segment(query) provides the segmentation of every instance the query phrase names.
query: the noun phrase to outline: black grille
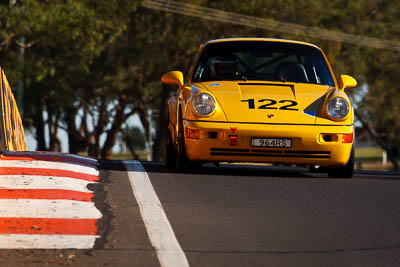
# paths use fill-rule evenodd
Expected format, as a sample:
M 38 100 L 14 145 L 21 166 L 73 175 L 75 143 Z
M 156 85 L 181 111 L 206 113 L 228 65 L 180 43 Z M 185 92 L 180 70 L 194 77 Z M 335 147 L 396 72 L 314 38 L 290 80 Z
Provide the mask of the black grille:
M 241 156 L 264 157 L 270 157 L 293 158 L 307 158 L 324 159 L 330 158 L 330 151 L 305 151 L 283 150 L 277 150 L 255 149 L 245 149 L 223 148 L 210 148 L 210 155 L 215 156 Z

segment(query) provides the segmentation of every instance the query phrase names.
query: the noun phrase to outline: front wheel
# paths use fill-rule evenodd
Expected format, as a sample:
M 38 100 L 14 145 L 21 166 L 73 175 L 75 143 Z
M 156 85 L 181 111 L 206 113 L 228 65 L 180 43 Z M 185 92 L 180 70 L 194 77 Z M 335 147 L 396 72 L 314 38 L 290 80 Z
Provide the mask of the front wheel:
M 355 154 L 355 149 L 353 144 L 352 148 L 351 153 L 349 160 L 345 166 L 338 168 L 329 168 L 328 172 L 328 176 L 331 178 L 350 178 L 352 177 L 354 172 Z
M 183 122 L 181 118 L 180 118 L 179 122 L 179 126 L 177 140 L 177 145 L 175 165 L 175 169 L 178 171 L 182 171 L 186 170 L 189 166 L 190 162 L 187 156 L 186 151 L 185 145 L 184 134 Z
M 174 169 L 176 165 L 176 152 L 173 143 L 170 131 L 168 129 L 168 136 L 166 146 L 166 165 L 168 169 Z

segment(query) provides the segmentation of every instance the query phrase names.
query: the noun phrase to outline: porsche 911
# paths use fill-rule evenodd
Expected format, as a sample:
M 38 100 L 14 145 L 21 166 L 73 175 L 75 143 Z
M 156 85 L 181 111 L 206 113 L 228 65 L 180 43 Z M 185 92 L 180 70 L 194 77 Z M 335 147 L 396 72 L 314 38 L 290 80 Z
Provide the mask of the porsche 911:
M 200 163 L 241 162 L 256 162 L 280 164 L 293 164 L 313 167 L 322 166 L 328 171 L 329 177 L 352 178 L 354 167 L 354 112 L 349 98 L 344 89 L 357 86 L 356 80 L 348 75 L 340 75 L 337 81 L 325 54 L 321 49 L 313 44 L 297 41 L 261 38 L 233 38 L 208 41 L 202 45 L 192 71 L 186 82 L 181 71 L 172 71 L 163 75 L 161 81 L 166 84 L 173 84 L 178 86 L 176 93 L 168 101 L 169 116 L 167 150 L 167 166 L 179 170 L 183 170 Z

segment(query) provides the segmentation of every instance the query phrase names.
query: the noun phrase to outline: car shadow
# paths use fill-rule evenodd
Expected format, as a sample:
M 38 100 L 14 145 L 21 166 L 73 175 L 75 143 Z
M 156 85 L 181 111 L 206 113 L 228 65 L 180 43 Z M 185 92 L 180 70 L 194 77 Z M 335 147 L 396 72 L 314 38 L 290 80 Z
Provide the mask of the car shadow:
M 217 165 L 211 164 L 204 164 L 200 167 L 194 167 L 186 170 L 181 173 L 187 174 L 212 175 L 236 176 L 257 177 L 275 177 L 298 178 L 311 178 L 317 175 L 319 176 L 320 174 L 313 174 L 309 173 L 308 168 L 301 167 L 281 166 L 273 166 L 254 164 L 221 164 Z M 141 162 L 147 172 L 152 173 L 180 173 L 174 170 L 168 169 L 164 163 L 156 162 Z M 325 174 L 321 174 L 321 176 L 326 178 L 328 176 Z
M 216 175 L 236 176 L 257 177 L 268 177 L 291 178 L 328 178 L 327 173 L 322 172 L 318 173 L 311 173 L 307 167 L 281 166 L 275 166 L 264 164 L 241 163 L 243 164 L 222 164 L 218 165 L 212 164 L 204 164 L 200 167 L 196 167 L 188 169 L 182 172 L 183 174 Z M 400 172 L 382 171 L 355 171 L 353 178 L 374 179 L 400 180 Z M 148 173 L 174 173 L 179 174 L 180 172 L 168 169 L 164 162 L 143 161 L 140 162 Z M 117 160 L 102 160 L 100 169 L 114 171 L 126 171 L 125 161 Z M 349 179 L 340 179 L 344 181 Z

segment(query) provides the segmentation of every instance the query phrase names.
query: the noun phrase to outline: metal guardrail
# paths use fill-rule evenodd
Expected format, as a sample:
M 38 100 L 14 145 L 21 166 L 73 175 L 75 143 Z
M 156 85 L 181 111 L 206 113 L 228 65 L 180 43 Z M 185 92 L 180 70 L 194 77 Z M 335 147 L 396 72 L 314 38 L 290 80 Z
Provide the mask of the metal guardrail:
M 20 114 L 13 94 L 10 86 L 8 82 L 5 74 L 2 68 L 0 66 L 0 98 L 1 102 L 0 113 L 0 151 L 6 151 L 4 150 L 15 151 L 26 151 L 27 149 L 23 126 Z

